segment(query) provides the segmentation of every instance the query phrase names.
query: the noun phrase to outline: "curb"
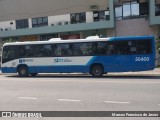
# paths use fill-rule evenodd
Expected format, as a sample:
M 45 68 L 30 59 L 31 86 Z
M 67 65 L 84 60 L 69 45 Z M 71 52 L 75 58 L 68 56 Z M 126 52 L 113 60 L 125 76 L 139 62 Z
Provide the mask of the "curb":
M 158 68 L 154 68 L 156 69 L 150 71 L 146 71 L 132 72 L 123 72 L 119 73 L 121 72 L 117 73 L 119 72 L 113 73 L 108 73 L 108 75 L 134 75 L 132 76 L 139 75 L 137 76 L 143 75 L 141 76 L 147 75 L 145 76 L 150 75 L 159 75 L 160 77 L 160 69 Z
M 127 72 L 129 73 L 126 72 L 124 73 L 109 73 L 107 74 L 111 74 L 115 75 L 113 74 L 122 75 L 155 75 L 153 74 L 157 75 L 155 74 L 160 75 L 160 72 L 145 72 L 147 73 L 143 72 Z

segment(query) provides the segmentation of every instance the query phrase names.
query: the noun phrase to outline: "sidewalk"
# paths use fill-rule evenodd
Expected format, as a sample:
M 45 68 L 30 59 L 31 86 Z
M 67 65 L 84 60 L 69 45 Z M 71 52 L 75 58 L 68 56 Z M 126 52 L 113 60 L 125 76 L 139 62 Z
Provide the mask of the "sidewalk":
M 133 72 L 121 72 L 117 73 L 119 72 L 115 73 L 108 73 L 108 75 L 143 75 L 141 76 L 146 75 L 160 75 L 160 68 L 156 68 L 153 70 L 147 71 Z

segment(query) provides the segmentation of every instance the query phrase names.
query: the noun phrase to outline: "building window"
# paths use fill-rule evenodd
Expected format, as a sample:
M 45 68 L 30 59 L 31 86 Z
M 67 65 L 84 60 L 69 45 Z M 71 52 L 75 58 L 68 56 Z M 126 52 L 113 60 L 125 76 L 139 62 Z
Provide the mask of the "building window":
M 117 20 L 125 19 L 129 19 L 138 18 L 140 17 L 140 7 L 139 3 L 138 3 L 134 1 L 130 2 L 124 2 L 123 5 L 117 6 L 115 8 L 115 16 Z
M 123 4 L 123 19 L 127 19 L 140 17 L 139 16 L 139 3 L 135 2 L 127 2 Z
M 124 3 L 123 6 L 123 19 L 126 19 L 131 17 L 131 12 L 130 3 Z
M 85 23 L 86 21 L 86 14 L 84 13 L 74 13 L 70 15 L 71 19 L 71 24 L 81 23 Z
M 16 29 L 20 29 L 27 28 L 29 27 L 28 23 L 28 19 L 23 19 L 19 20 L 16 20 Z
M 132 18 L 136 18 L 139 17 L 140 13 L 139 12 L 139 3 L 133 2 L 131 4 L 131 12 Z
M 116 6 L 115 9 L 115 15 L 116 19 L 121 20 L 122 18 L 122 6 Z
M 160 1 L 159 0 L 155 0 L 155 16 L 160 16 Z
M 32 27 L 39 27 L 44 26 L 48 26 L 48 17 L 40 17 L 38 18 L 32 18 Z
M 156 4 L 155 7 L 155 16 L 160 16 L 160 4 Z
M 110 20 L 110 16 L 109 11 L 105 10 L 101 11 L 95 11 L 93 12 L 93 16 L 94 22 L 99 21 Z
M 144 3 L 139 3 L 140 14 L 141 18 L 143 16 L 147 16 L 149 13 L 149 6 L 148 2 L 142 2 Z

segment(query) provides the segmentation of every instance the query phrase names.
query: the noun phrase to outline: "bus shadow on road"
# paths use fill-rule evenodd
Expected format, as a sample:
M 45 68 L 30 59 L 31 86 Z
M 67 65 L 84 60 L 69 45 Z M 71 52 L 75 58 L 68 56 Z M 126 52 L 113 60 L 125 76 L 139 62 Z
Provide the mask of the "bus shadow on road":
M 91 79 L 156 79 L 160 80 L 160 74 L 159 76 L 157 75 L 105 75 L 101 77 L 92 77 L 91 75 L 87 74 L 73 74 L 75 75 L 69 74 L 40 74 L 35 77 L 30 76 L 28 77 L 20 77 L 17 75 L 6 75 L 6 77 L 12 78 L 10 77 L 17 78 L 15 77 L 19 78 L 23 78 L 21 79 L 26 78 L 30 79 L 39 78 L 73 78 L 71 79 L 75 78 L 76 80 L 76 78 Z

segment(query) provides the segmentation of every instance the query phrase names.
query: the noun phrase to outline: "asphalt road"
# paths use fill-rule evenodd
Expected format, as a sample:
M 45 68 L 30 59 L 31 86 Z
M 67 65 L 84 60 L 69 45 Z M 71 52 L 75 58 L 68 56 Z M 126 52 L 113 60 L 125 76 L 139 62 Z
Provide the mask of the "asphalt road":
M 93 78 L 87 75 L 73 75 L 69 76 L 65 74 L 62 75 L 60 74 L 52 75 L 43 75 L 36 77 L 20 78 L 15 75 L 0 75 L 0 111 L 160 111 L 160 76 L 115 76 L 107 76 L 100 78 Z M 58 118 L 66 120 L 68 118 Z M 121 119 L 127 120 L 124 118 L 118 118 Z M 133 118 L 129 118 L 130 120 L 135 119 Z M 153 118 L 159 120 L 160 118 Z M 40 120 L 44 120 L 41 117 Z M 151 118 L 147 118 L 150 120 Z M 89 120 L 89 118 L 86 119 Z

